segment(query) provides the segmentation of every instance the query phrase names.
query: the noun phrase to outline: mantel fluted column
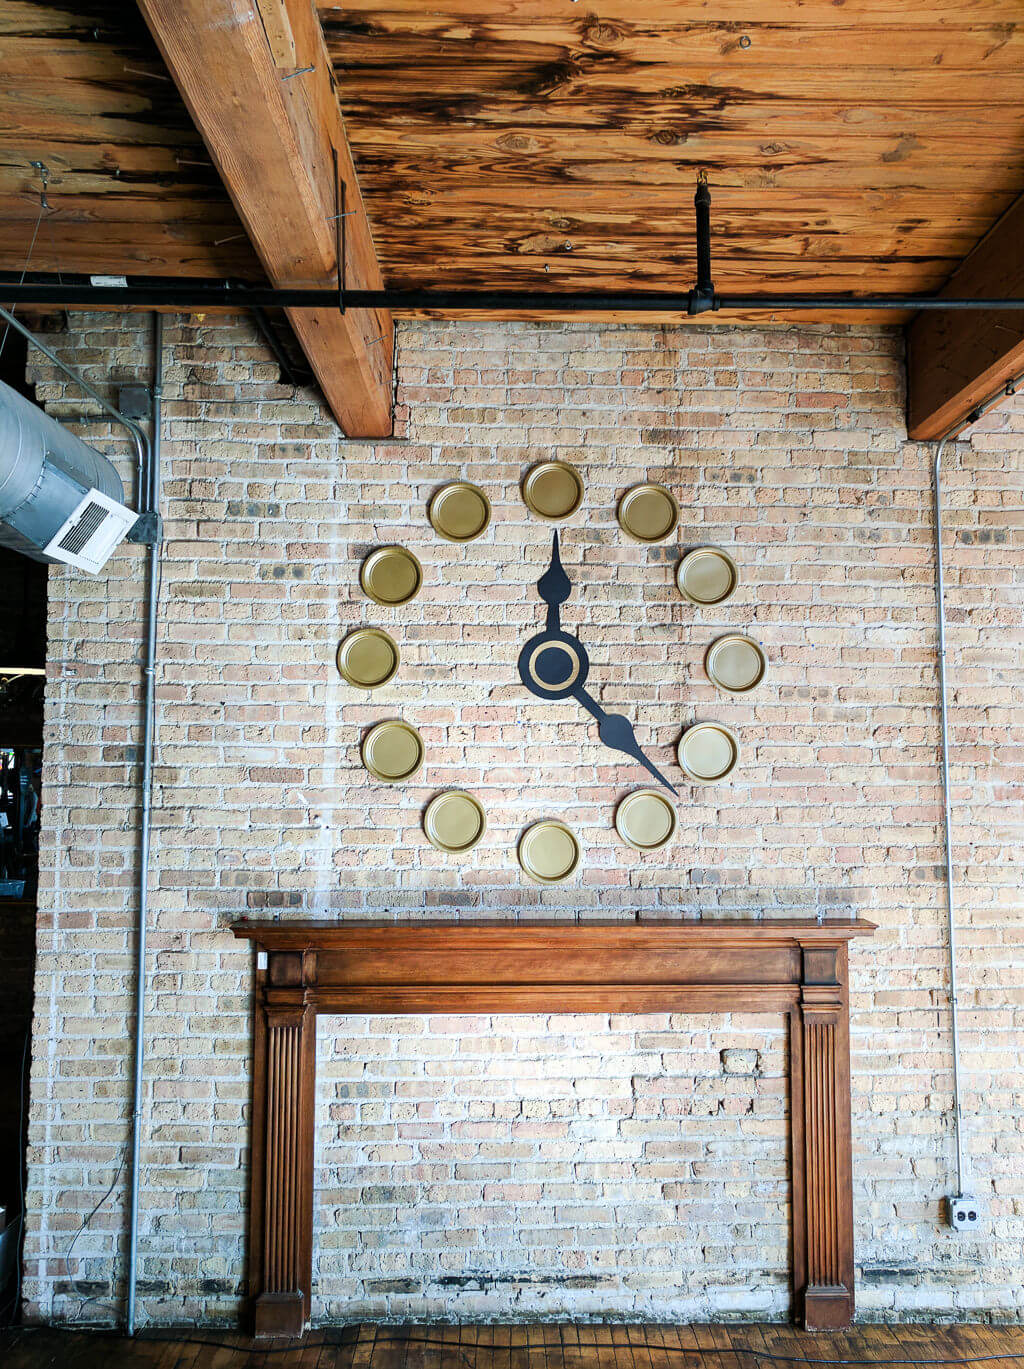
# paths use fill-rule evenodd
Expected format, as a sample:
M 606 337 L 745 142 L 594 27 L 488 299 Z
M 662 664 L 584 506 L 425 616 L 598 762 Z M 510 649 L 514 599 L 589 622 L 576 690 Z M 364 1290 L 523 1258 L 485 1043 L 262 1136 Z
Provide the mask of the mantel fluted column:
M 791 1105 L 793 1116 L 794 1285 L 806 1329 L 834 1329 L 851 1324 L 854 1307 L 851 1116 L 848 1011 L 845 947 L 805 949 L 800 998 L 791 1018 Z
M 300 1336 L 309 1323 L 311 1291 L 315 1058 L 315 1009 L 310 1003 L 274 1004 L 265 991 L 258 995 L 256 1010 L 253 1150 L 250 1248 L 251 1254 L 250 1288 L 254 1298 L 254 1330 L 257 1337 Z

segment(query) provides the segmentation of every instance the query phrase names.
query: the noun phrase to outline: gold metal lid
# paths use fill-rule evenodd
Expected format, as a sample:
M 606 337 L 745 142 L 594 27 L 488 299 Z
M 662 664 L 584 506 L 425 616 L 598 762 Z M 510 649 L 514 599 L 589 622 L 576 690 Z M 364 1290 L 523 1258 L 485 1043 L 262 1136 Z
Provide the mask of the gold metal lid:
M 572 466 L 560 461 L 546 461 L 533 466 L 527 474 L 522 486 L 522 498 L 530 511 L 549 521 L 559 521 L 568 517 L 578 509 L 583 500 L 584 488 L 582 478 Z
M 654 850 L 664 846 L 670 841 L 677 829 L 677 817 L 675 808 L 664 795 L 652 789 L 636 790 L 623 798 L 616 808 L 614 823 L 616 830 L 625 842 L 638 851 Z
M 677 564 L 676 581 L 680 594 L 692 603 L 701 606 L 713 606 L 724 602 L 730 598 L 739 583 L 739 575 L 737 567 L 731 556 L 724 550 L 715 546 L 703 546 L 688 551 Z
M 424 758 L 424 744 L 421 736 L 415 728 L 401 720 L 390 720 L 374 725 L 362 741 L 361 754 L 364 766 L 376 779 L 389 783 L 397 783 L 410 778 L 421 768 Z
M 475 485 L 465 482 L 455 482 L 442 487 L 432 497 L 428 506 L 428 518 L 435 531 L 444 538 L 453 542 L 468 542 L 480 536 L 487 527 L 491 519 L 491 504 L 485 492 Z
M 617 515 L 620 525 L 627 534 L 636 540 L 647 543 L 658 542 L 668 537 L 676 528 L 679 518 L 679 509 L 675 498 L 669 490 L 663 486 L 654 484 L 642 484 L 634 487 L 626 492 L 619 501 Z
M 767 663 L 765 654 L 759 643 L 744 634 L 734 633 L 717 638 L 706 651 L 704 662 L 705 672 L 711 681 L 725 691 L 735 694 L 744 694 L 754 689 L 765 676 Z
M 480 841 L 486 829 L 486 820 L 484 808 L 474 796 L 464 791 L 449 791 L 435 796 L 428 805 L 423 818 L 424 832 L 432 845 L 442 851 L 459 854 L 469 851 Z
M 376 603 L 383 606 L 392 606 L 406 603 L 416 596 L 422 586 L 422 567 L 414 554 L 402 546 L 390 545 L 375 549 L 363 561 L 360 571 L 360 584 L 364 592 Z
M 705 722 L 693 725 L 684 732 L 677 745 L 677 757 L 680 767 L 691 781 L 700 784 L 711 784 L 725 778 L 736 766 L 739 756 L 739 743 L 736 734 L 723 724 L 715 722 Z
M 580 847 L 576 837 L 569 828 L 560 822 L 552 820 L 536 822 L 524 832 L 518 844 L 517 857 L 521 867 L 531 878 L 540 883 L 557 883 L 569 878 L 580 864 Z
M 340 644 L 337 653 L 337 666 L 340 674 L 347 683 L 357 688 L 372 689 L 383 685 L 392 679 L 398 670 L 400 659 L 398 646 L 388 633 L 376 628 L 362 628 L 349 633 Z

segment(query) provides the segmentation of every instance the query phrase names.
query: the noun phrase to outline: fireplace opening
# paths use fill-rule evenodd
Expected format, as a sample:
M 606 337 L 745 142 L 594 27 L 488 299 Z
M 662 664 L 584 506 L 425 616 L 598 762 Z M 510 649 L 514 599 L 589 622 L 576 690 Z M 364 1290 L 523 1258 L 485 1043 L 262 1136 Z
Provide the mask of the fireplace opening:
M 317 1022 L 312 1321 L 582 1318 L 676 1320 L 785 1318 L 791 1310 L 787 1027 L 779 1014 L 542 1014 L 523 1015 L 321 1016 Z

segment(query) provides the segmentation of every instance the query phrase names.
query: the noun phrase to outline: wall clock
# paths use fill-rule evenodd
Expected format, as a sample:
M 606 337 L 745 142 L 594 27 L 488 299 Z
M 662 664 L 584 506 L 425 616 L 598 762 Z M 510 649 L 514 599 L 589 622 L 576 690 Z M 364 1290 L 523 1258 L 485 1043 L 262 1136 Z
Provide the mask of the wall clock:
M 518 659 L 519 676 L 526 688 L 540 699 L 554 700 L 572 696 L 598 722 L 598 737 L 606 747 L 623 753 L 638 761 L 674 795 L 677 791 L 646 756 L 637 742 L 632 725 L 623 714 L 606 714 L 584 687 L 589 673 L 589 659 L 580 639 L 561 630 L 559 606 L 571 596 L 572 586 L 560 560 L 559 536 L 556 530 L 553 537 L 550 565 L 537 582 L 538 593 L 547 606 L 547 621 L 543 631 L 531 637 L 523 646 Z
M 561 562 L 559 532 L 553 533 L 550 562 L 536 583 L 547 612 L 543 629 L 527 638 L 518 655 L 517 668 L 522 685 L 538 699 L 559 700 L 572 697 L 597 724 L 601 744 L 638 762 L 673 796 L 679 793 L 639 746 L 631 721 L 623 714 L 605 712 L 586 688 L 591 663 L 581 639 L 561 628 L 560 608 L 572 595 L 572 584 Z M 360 748 L 364 766 L 377 781 L 399 784 L 417 775 L 426 760 L 423 741 L 414 726 L 399 718 L 371 726 Z M 424 833 L 435 848 L 456 855 L 466 855 L 483 838 L 488 821 L 480 799 L 460 789 L 436 794 L 423 814 Z M 721 722 L 695 722 L 685 729 L 677 748 L 677 761 L 689 784 L 706 785 L 724 781 L 738 765 L 740 747 L 736 733 Z M 680 595 L 698 608 L 716 608 L 734 594 L 740 571 L 727 550 L 702 545 L 686 551 L 672 572 Z M 557 883 L 570 877 L 580 865 L 580 842 L 566 825 L 550 819 L 530 825 L 521 836 L 516 853 L 523 870 L 538 883 Z M 359 576 L 362 589 L 380 607 L 395 609 L 407 603 L 423 586 L 423 572 L 418 558 L 404 546 L 378 546 L 364 559 Z M 626 795 L 615 810 L 614 827 L 623 841 L 641 853 L 656 851 L 672 840 L 678 825 L 675 809 L 661 791 L 645 789 Z M 369 690 L 391 682 L 399 667 L 398 643 L 382 629 L 365 627 L 352 631 L 338 647 L 338 670 L 349 685 Z M 745 695 L 762 683 L 768 663 L 762 646 L 744 633 L 729 632 L 712 642 L 705 656 L 705 674 L 720 689 L 732 695 Z M 489 526 L 491 502 L 478 486 L 455 481 L 434 492 L 427 516 L 437 535 L 450 542 L 473 542 Z M 680 511 L 673 495 L 663 486 L 646 484 L 628 489 L 618 504 L 618 518 L 624 532 L 636 541 L 652 543 L 669 536 L 677 526 Z M 530 469 L 522 489 L 524 504 L 538 516 L 557 522 L 578 509 L 583 497 L 583 481 L 574 469 L 561 462 L 544 462 Z

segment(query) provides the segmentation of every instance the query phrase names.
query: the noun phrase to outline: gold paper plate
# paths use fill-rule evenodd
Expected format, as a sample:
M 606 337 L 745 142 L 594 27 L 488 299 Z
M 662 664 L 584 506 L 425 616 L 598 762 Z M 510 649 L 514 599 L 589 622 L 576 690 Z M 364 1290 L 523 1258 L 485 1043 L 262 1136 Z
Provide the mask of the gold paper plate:
M 754 689 L 764 677 L 767 664 L 765 654 L 760 644 L 750 637 L 737 633 L 726 635 L 715 640 L 707 650 L 704 661 L 705 671 L 709 679 L 721 689 L 734 694 L 744 694 Z
M 377 548 L 366 557 L 360 569 L 360 584 L 365 593 L 376 603 L 383 606 L 392 606 L 406 603 L 416 596 L 422 586 L 422 568 L 417 558 L 404 547 L 393 545 Z
M 475 797 L 465 791 L 450 791 L 434 796 L 424 814 L 423 824 L 425 834 L 432 845 L 442 851 L 458 854 L 469 851 L 480 841 L 486 829 L 486 819 L 483 807 Z
M 679 519 L 679 509 L 675 498 L 670 491 L 661 485 L 643 484 L 634 487 L 626 492 L 619 501 L 617 516 L 620 525 L 628 535 L 641 542 L 652 543 L 663 540 L 675 530 Z
M 719 547 L 705 546 L 688 551 L 679 561 L 676 571 L 676 581 L 680 594 L 692 603 L 701 606 L 711 606 L 726 602 L 734 592 L 739 582 L 738 568 L 730 555 Z
M 464 482 L 456 482 L 443 487 L 434 494 L 428 505 L 428 518 L 433 528 L 441 537 L 453 542 L 468 542 L 480 536 L 487 527 L 491 519 L 491 507 L 489 499 L 483 490 L 472 484 Z
M 366 735 L 361 746 L 361 755 L 364 766 L 375 778 L 388 783 L 397 783 L 410 778 L 421 768 L 424 758 L 424 743 L 418 731 L 410 725 L 401 720 L 391 720 L 376 724 Z
M 693 725 L 685 731 L 677 746 L 677 757 L 680 767 L 691 781 L 701 784 L 711 784 L 725 778 L 737 765 L 739 754 L 739 743 L 736 734 L 722 723 L 706 722 Z
M 558 883 L 570 877 L 578 866 L 580 859 L 580 848 L 576 837 L 568 827 L 558 821 L 546 820 L 534 824 L 525 831 L 520 839 L 517 850 L 517 856 L 520 866 L 531 878 L 540 883 Z
M 400 658 L 398 646 L 387 632 L 374 628 L 363 628 L 349 633 L 339 646 L 337 653 L 337 665 L 339 672 L 348 684 L 358 688 L 372 689 L 383 685 L 393 678 L 398 669 Z
M 638 851 L 648 851 L 657 849 L 667 844 L 675 833 L 677 826 L 677 818 L 674 806 L 658 791 L 649 789 L 633 791 L 618 804 L 615 814 L 614 823 L 617 832 L 624 841 Z
M 584 490 L 582 478 L 572 466 L 560 461 L 547 461 L 534 466 L 527 474 L 522 486 L 522 495 L 524 502 L 530 511 L 549 521 L 559 521 L 568 517 L 578 509 L 583 500 Z

